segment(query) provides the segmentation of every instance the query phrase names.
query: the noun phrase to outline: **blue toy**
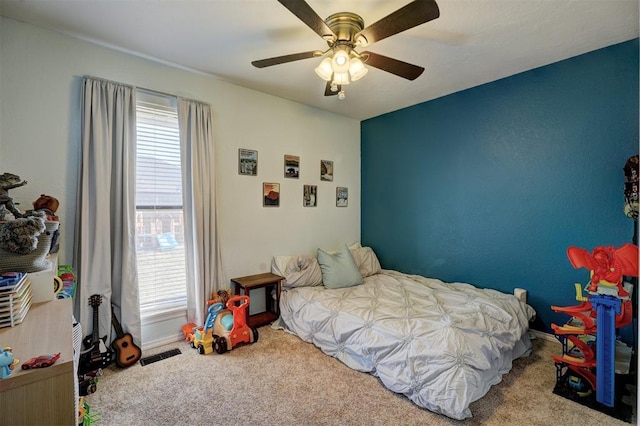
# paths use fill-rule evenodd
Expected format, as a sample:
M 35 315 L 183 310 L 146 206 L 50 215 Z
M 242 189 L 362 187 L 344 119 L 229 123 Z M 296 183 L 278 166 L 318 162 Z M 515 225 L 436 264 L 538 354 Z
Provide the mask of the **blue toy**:
M 15 359 L 11 349 L 12 348 L 6 347 L 4 349 L 0 349 L 0 379 L 8 378 L 11 374 L 11 372 L 19 362 L 19 360 Z
M 209 354 L 213 352 L 215 344 L 214 340 L 213 331 L 215 320 L 219 312 L 221 312 L 223 308 L 223 303 L 217 302 L 210 305 L 208 309 L 208 314 L 204 326 L 195 328 L 193 330 L 193 339 L 190 345 L 194 348 L 197 348 L 200 354 Z
M 208 311 L 208 315 L 205 322 L 205 326 L 204 330 L 205 332 L 208 330 L 213 328 L 216 317 L 219 312 L 223 309 L 224 305 L 219 302 L 217 302 L 209 306 Z

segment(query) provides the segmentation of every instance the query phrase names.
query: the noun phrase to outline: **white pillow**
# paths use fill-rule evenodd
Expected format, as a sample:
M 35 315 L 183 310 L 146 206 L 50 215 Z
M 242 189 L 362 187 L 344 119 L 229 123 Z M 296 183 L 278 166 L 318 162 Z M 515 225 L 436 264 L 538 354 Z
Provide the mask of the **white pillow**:
M 274 256 L 271 267 L 272 273 L 285 277 L 284 288 L 287 288 L 322 285 L 322 273 L 317 260 L 314 256 L 308 255 L 295 255 L 293 256 Z
M 354 254 L 354 259 L 359 268 L 360 272 L 363 277 L 367 277 L 381 272 L 381 266 L 378 259 L 376 255 L 371 247 L 362 247 L 357 250 L 357 260 Z

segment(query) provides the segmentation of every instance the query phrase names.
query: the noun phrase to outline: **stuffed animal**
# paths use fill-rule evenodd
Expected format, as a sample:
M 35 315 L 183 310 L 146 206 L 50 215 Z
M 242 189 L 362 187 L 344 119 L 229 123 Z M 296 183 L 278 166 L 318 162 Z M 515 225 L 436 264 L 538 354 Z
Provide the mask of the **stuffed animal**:
M 227 303 L 232 294 L 230 291 L 226 290 L 218 290 L 218 291 L 212 294 L 212 298 L 208 303 L 208 304 L 212 304 L 218 302 L 222 303 L 225 308 Z
M 48 220 L 57 221 L 60 219 L 55 214 L 59 206 L 59 201 L 52 196 L 42 194 L 37 200 L 33 202 L 33 206 L 35 211 L 44 211 L 46 214 Z
M 12 348 L 6 347 L 4 349 L 0 349 L 0 379 L 4 379 L 10 376 L 12 371 L 19 362 L 19 360 L 15 359 L 11 349 Z
M 27 181 L 22 181 L 20 177 L 16 175 L 9 173 L 3 173 L 0 177 L 0 206 L 8 210 L 13 214 L 15 218 L 23 217 L 24 216 L 17 208 L 11 197 L 9 196 L 8 191 L 9 189 L 13 189 L 27 184 Z
M 32 217 L 19 218 L 6 222 L 0 225 L 0 248 L 11 253 L 20 254 L 27 254 L 36 249 L 38 244 L 38 236 L 46 229 L 43 217 L 31 216 Z
M 48 195 L 42 194 L 37 200 L 33 202 L 34 210 L 39 210 L 46 209 L 52 213 L 56 212 L 59 206 L 59 201 L 55 198 Z

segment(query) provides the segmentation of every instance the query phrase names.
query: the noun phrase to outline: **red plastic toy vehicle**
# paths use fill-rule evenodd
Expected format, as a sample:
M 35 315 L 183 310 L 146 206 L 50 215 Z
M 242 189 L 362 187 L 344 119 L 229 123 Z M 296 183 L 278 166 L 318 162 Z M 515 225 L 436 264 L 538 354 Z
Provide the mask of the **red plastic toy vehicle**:
M 22 364 L 21 368 L 24 370 L 47 367 L 53 365 L 60 357 L 61 353 L 57 353 L 52 355 L 43 355 L 32 358 Z
M 214 345 L 215 350 L 219 355 L 235 348 L 238 344 L 245 343 L 255 343 L 259 337 L 257 328 L 250 328 L 246 322 L 246 318 L 250 300 L 248 296 L 234 296 L 229 299 L 227 303 L 227 309 L 223 310 L 216 316 L 213 327 Z

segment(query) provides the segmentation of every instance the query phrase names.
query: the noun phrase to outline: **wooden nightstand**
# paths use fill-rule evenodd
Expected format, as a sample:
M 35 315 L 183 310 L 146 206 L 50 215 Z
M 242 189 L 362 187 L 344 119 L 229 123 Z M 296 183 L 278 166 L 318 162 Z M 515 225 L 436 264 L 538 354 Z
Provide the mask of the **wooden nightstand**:
M 235 286 L 235 294 L 240 295 L 241 289 L 244 290 L 244 295 L 250 297 L 251 290 L 261 288 L 265 288 L 265 297 L 266 311 L 256 314 L 247 316 L 247 323 L 249 327 L 258 327 L 269 324 L 279 317 L 279 303 L 281 284 L 284 277 L 270 273 L 264 273 L 253 275 L 230 279 Z M 276 293 L 275 301 L 271 296 L 271 292 L 275 289 Z

